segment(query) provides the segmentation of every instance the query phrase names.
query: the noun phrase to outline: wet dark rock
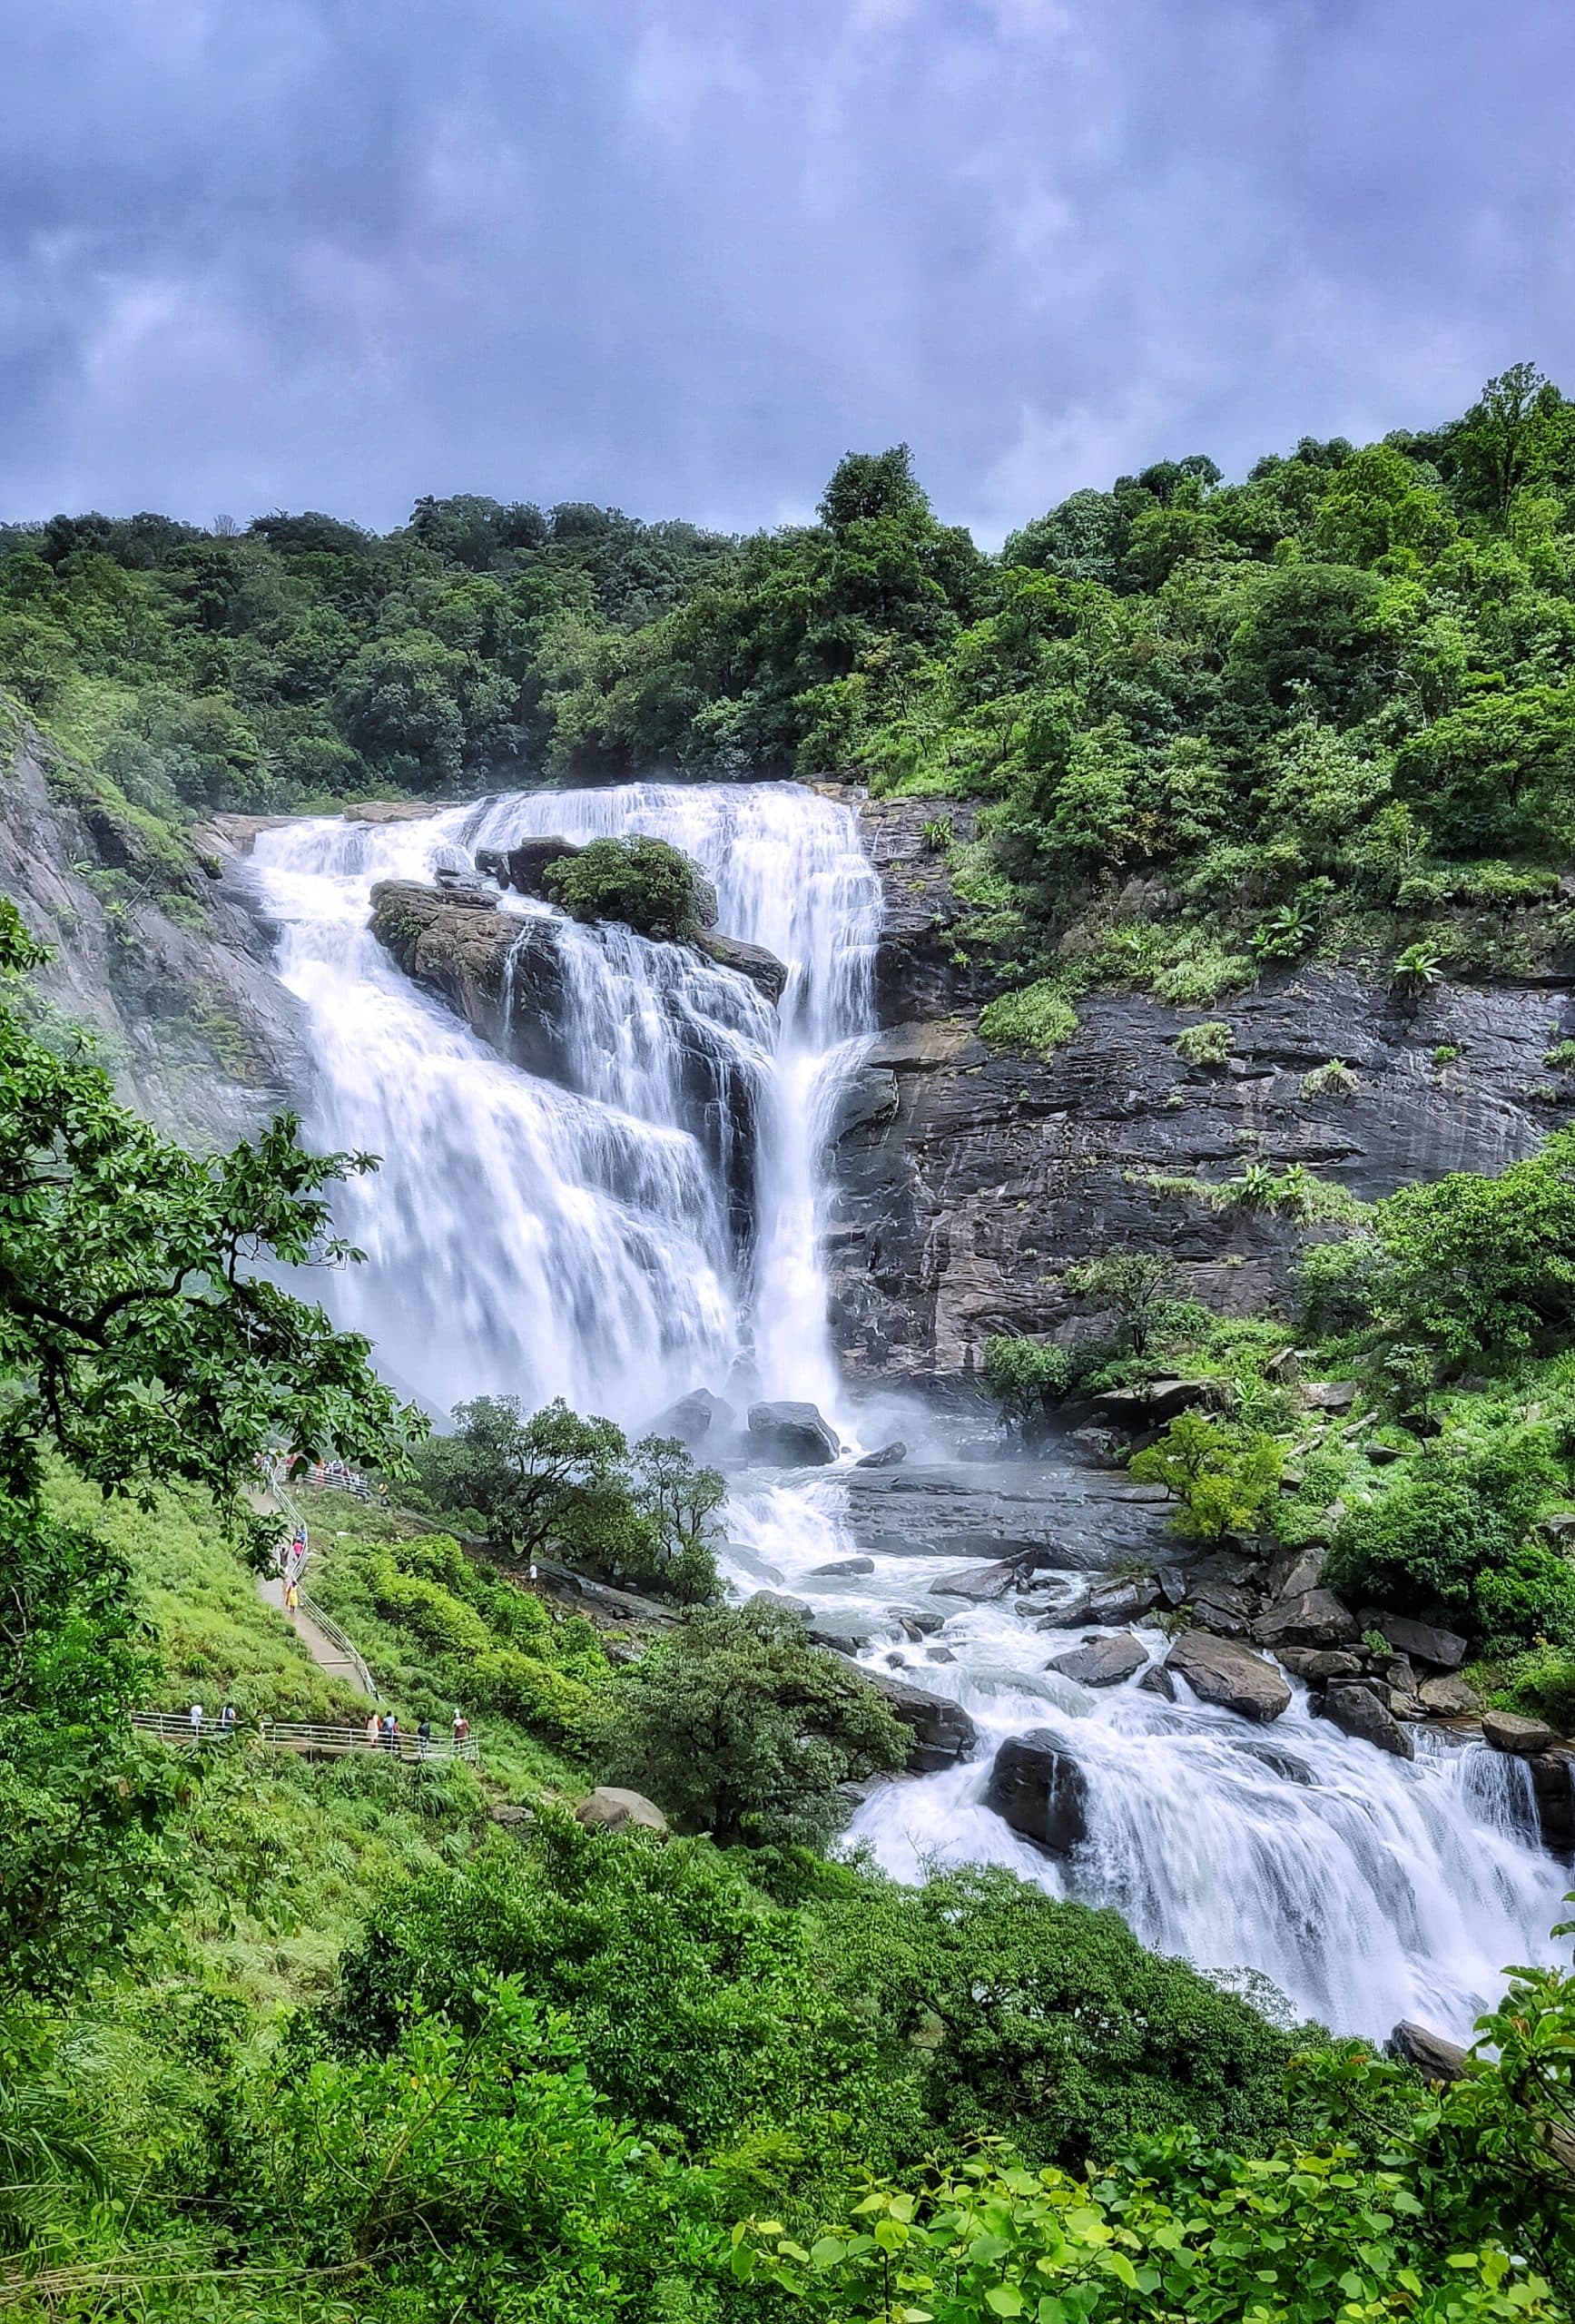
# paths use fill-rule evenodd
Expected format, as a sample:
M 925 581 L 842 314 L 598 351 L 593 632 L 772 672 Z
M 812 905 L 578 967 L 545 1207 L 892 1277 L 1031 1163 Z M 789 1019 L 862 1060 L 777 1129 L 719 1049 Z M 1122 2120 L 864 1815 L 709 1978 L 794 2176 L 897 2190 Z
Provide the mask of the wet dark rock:
M 754 986 L 773 1009 L 780 1001 L 787 981 L 787 968 L 778 958 L 764 948 L 712 931 L 695 940 L 695 949 L 716 965 L 743 976 Z
M 553 864 L 583 852 L 582 848 L 560 834 L 522 838 L 493 861 L 501 861 L 502 873 L 494 872 L 493 876 L 501 876 L 517 892 L 541 901 L 548 899 L 546 874 Z
M 1075 1629 L 1093 1625 L 1112 1627 L 1135 1620 L 1156 1605 L 1159 1593 L 1157 1581 L 1153 1575 L 1136 1579 L 1114 1579 L 1078 1588 L 1059 1607 L 1049 1609 L 1038 1622 L 1040 1630 Z
M 445 1000 L 486 1039 L 501 1046 L 505 1032 L 505 971 L 523 923 L 499 910 L 496 897 L 484 891 L 473 898 L 415 881 L 384 881 L 372 887 L 370 931 L 410 980 Z
M 1372 1687 L 1358 1680 L 1332 1683 L 1326 1689 L 1322 1703 L 1323 1715 L 1346 1734 L 1402 1758 L 1414 1758 L 1414 1743 Z
M 1556 1853 L 1565 1856 L 1575 1849 L 1575 1750 L 1564 1744 L 1530 1758 L 1525 1763 L 1531 1774 L 1544 1845 Z
M 1183 1569 L 1174 1565 L 1162 1565 L 1157 1569 L 1157 1579 L 1160 1595 L 1167 1606 L 1173 1609 L 1181 1605 L 1186 1598 L 1188 1583 Z
M 901 1439 L 895 1441 L 859 1457 L 853 1465 L 860 1470 L 884 1469 L 899 1465 L 908 1458 L 908 1446 Z
M 970 1716 L 959 1705 L 883 1671 L 861 1666 L 861 1674 L 884 1696 L 894 1716 L 910 1728 L 912 1738 L 906 1764 L 911 1774 L 940 1773 L 967 1758 L 976 1748 L 979 1734 Z
M 1254 1738 L 1237 1737 L 1232 1738 L 1235 1747 L 1268 1768 L 1281 1779 L 1301 1787 L 1313 1787 L 1315 1779 L 1311 1769 L 1304 1760 L 1292 1752 Z
M 1172 1703 L 1176 1699 L 1175 1683 L 1164 1663 L 1154 1663 L 1138 1680 L 1138 1690 L 1155 1694 Z
M 1495 1750 L 1528 1758 L 1550 1751 L 1560 1740 L 1554 1730 L 1541 1720 L 1498 1709 L 1489 1709 L 1482 1713 L 1481 1724 L 1483 1738 Z
M 1278 1600 L 1252 1627 L 1255 1641 L 1271 1647 L 1337 1648 L 1361 1637 L 1355 1617 L 1333 1593 L 1320 1587 Z
M 860 1613 L 821 1610 L 812 1614 L 808 1625 L 810 1638 L 816 1643 L 847 1655 L 853 1655 L 886 1633 L 891 1625 L 887 1618 Z
M 885 1469 L 848 1468 L 841 1481 L 851 1546 L 873 1554 L 1016 1561 L 1024 1572 L 1099 1572 L 1117 1561 L 1147 1564 L 1166 1535 L 1166 1509 L 1137 1499 L 1127 1479 L 1049 1462 L 1002 1462 L 998 1455 L 988 1469 L 930 1466 L 913 1460 Z
M 1452 1674 L 1431 1678 L 1422 1682 L 1417 1690 L 1419 1699 L 1428 1714 L 1436 1717 L 1469 1717 L 1477 1715 L 1482 1709 L 1481 1698 L 1468 1681 L 1457 1675 Z
M 1246 1635 L 1251 1602 L 1243 1592 L 1227 1583 L 1218 1582 L 1205 1585 L 1192 1592 L 1191 1611 L 1196 1624 L 1219 1637 L 1238 1638 Z
M 1124 1467 L 1129 1450 L 1128 1440 L 1118 1430 L 1088 1424 L 1068 1431 L 1063 1442 L 1067 1453 L 1097 1468 L 1113 1470 Z
M 943 1627 L 945 1618 L 940 1613 L 899 1610 L 897 1616 L 905 1633 L 912 1640 L 920 1640 L 932 1635 Z
M 1216 1638 L 1200 1630 L 1191 1630 L 1175 1641 L 1166 1658 L 1166 1669 L 1184 1680 L 1202 1701 L 1226 1709 L 1255 1722 L 1265 1723 L 1281 1716 L 1291 1701 L 1291 1690 L 1280 1670 L 1236 1641 Z
M 936 1579 L 930 1585 L 932 1594 L 954 1597 L 978 1603 L 997 1602 L 1022 1585 L 1023 1568 L 1015 1561 L 966 1568 Z
M 841 1443 L 812 1403 L 785 1400 L 752 1403 L 747 1413 L 752 1455 L 757 1462 L 787 1467 L 821 1466 L 837 1460 Z
M 1466 1656 L 1468 1641 L 1462 1637 L 1430 1624 L 1382 1612 L 1375 1617 L 1373 1624 L 1396 1650 L 1405 1654 L 1415 1663 L 1422 1663 L 1445 1671 L 1456 1669 Z
M 826 1562 L 812 1570 L 810 1578 L 868 1575 L 875 1571 L 874 1561 L 868 1557 L 855 1556 Z
M 1047 1730 L 1033 1730 L 1022 1737 L 1009 1738 L 998 1748 L 983 1803 L 1020 1836 L 1053 1856 L 1067 1856 L 1088 1837 L 1088 1781 L 1078 1761 Z
M 1387 2045 L 1390 2054 L 1416 2069 L 1427 2082 L 1448 2084 L 1462 2078 L 1471 2068 L 1467 2049 L 1414 2021 L 1402 2021 L 1393 2028 Z
M 1125 1631 L 1099 1640 L 1050 1659 L 1045 1669 L 1091 1689 L 1102 1689 L 1122 1683 L 1142 1669 L 1148 1659 L 1147 1651 L 1134 1635 Z
M 1354 1679 L 1361 1676 L 1363 1665 L 1357 1653 L 1338 1649 L 1320 1649 L 1299 1647 L 1285 1647 L 1275 1649 L 1276 1658 L 1285 1669 L 1309 1685 L 1319 1685 L 1333 1679 Z
M 676 1400 L 653 1421 L 647 1433 L 659 1437 L 677 1439 L 692 1450 L 731 1435 L 737 1423 L 733 1409 L 725 1400 L 703 1388 L 695 1390 Z
M 957 1658 L 953 1650 L 943 1646 L 930 1646 L 925 1649 L 926 1659 L 940 1664 L 955 1663 Z

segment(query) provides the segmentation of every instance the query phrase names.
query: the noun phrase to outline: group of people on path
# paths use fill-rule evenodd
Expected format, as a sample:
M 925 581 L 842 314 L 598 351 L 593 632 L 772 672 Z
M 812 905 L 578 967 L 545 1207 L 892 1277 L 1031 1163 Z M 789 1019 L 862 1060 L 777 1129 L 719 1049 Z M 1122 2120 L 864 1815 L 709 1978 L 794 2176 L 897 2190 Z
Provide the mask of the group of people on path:
M 236 1708 L 231 1701 L 226 1700 L 219 1716 L 217 1726 L 221 1735 L 226 1737 L 232 1735 L 236 1730 L 239 1717 Z M 200 1741 L 203 1733 L 207 1716 L 205 1707 L 201 1700 L 194 1700 L 190 1707 L 189 1720 L 193 1739 Z
M 369 1715 L 365 1731 L 368 1747 L 399 1754 L 405 1733 L 392 1710 L 380 1714 L 375 1711 Z M 423 1760 L 429 1756 L 434 1732 L 429 1717 L 423 1717 L 415 1730 L 418 1758 Z M 457 1748 L 469 1738 L 469 1721 L 457 1706 L 453 1715 L 452 1741 Z

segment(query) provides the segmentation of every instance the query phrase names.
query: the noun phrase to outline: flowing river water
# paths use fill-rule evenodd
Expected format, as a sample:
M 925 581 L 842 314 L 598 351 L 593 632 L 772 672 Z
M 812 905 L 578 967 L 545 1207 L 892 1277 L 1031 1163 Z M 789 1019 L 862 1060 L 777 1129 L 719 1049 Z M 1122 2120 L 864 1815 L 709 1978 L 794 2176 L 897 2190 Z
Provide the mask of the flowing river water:
M 1463 2034 L 1511 1961 L 1544 1957 L 1565 1876 L 1540 1846 L 1526 1769 L 1481 1746 L 1422 1733 L 1414 1763 L 1389 1757 L 1311 1717 L 1304 1689 L 1272 1728 L 1127 1683 L 1095 1693 L 1043 1669 L 1077 1635 L 1048 1639 L 1004 1602 L 979 1606 L 934 1589 L 964 1561 L 909 1514 L 994 1489 L 997 1508 L 1075 1488 L 1053 1468 L 960 1470 L 921 1414 L 904 1423 L 921 1461 L 876 1475 L 848 1465 L 871 1427 L 838 1377 L 821 1255 L 828 1126 L 870 1037 L 881 895 L 850 809 L 797 785 L 635 785 L 516 793 L 406 823 L 307 821 L 261 834 L 251 862 L 260 907 L 278 931 L 278 974 L 304 1006 L 314 1068 L 302 1105 L 315 1143 L 380 1154 L 383 1168 L 343 1190 L 339 1223 L 368 1257 L 330 1287 L 338 1320 L 368 1333 L 385 1374 L 438 1413 L 470 1394 L 515 1392 L 529 1405 L 556 1394 L 638 1429 L 687 1391 L 814 1401 L 843 1439 L 844 1462 L 822 1472 L 741 1471 L 732 1478 L 726 1572 L 733 1590 L 782 1590 L 864 1632 L 861 1657 L 961 1702 L 979 1729 L 979 1755 L 948 1772 L 882 1787 L 857 1810 L 848 1836 L 903 1880 L 946 1863 L 1001 1862 L 1051 1891 L 1117 1908 L 1144 1941 L 1343 2030 L 1381 2035 L 1402 2016 Z M 734 970 L 618 928 L 555 928 L 562 979 L 554 1071 L 521 1071 L 407 980 L 368 931 L 371 887 L 383 878 L 430 879 L 443 851 L 637 832 L 666 838 L 700 863 L 717 889 L 720 932 L 768 949 L 789 970 L 777 1009 Z M 1054 1862 L 1015 1836 L 982 1800 L 995 1745 L 1035 1728 L 1073 1748 L 1088 1781 L 1090 1837 L 1068 1860 Z M 1072 1563 L 1117 1561 L 1095 1510 Z M 510 896 L 522 920 L 547 910 Z

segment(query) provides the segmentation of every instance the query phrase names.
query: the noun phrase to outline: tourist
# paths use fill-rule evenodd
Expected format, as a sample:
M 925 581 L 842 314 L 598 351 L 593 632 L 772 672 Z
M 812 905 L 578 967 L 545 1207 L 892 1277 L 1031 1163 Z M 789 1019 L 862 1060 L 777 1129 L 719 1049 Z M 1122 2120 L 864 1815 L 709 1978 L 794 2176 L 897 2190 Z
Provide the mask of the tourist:
M 397 1752 L 399 1731 L 397 1719 L 391 1709 L 386 1716 L 383 1722 L 383 1742 L 385 1749 L 391 1753 Z
M 379 1716 L 374 1710 L 368 1718 L 366 1728 L 366 1740 L 369 1748 L 377 1748 L 380 1731 Z
M 424 1761 L 429 1753 L 432 1738 L 432 1728 L 429 1717 L 424 1716 L 418 1728 L 418 1758 Z
M 201 1701 L 193 1701 L 191 1707 L 189 1717 L 193 1742 L 201 1740 L 204 1718 L 204 1708 Z
M 221 1711 L 220 1723 L 222 1735 L 226 1737 L 232 1736 L 236 1728 L 237 1714 L 235 1707 L 231 1701 L 226 1700 Z

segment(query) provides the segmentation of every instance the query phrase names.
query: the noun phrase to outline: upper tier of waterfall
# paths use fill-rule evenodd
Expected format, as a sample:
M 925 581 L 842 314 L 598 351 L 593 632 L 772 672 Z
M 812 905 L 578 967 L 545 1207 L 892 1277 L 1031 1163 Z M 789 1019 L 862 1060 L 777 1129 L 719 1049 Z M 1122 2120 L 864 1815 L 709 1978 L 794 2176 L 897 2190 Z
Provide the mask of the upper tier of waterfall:
M 306 1111 L 318 1142 L 380 1155 L 381 1172 L 344 1192 L 340 1222 L 368 1258 L 331 1287 L 335 1313 L 372 1338 L 389 1374 L 438 1412 L 474 1393 L 511 1392 L 534 1403 L 556 1394 L 637 1424 L 693 1386 L 811 1398 L 835 1413 L 843 1401 L 828 1337 L 817 1242 L 817 1159 L 826 1108 L 868 1029 L 880 894 L 848 809 L 796 785 L 698 786 L 640 783 L 599 790 L 510 794 L 422 821 L 377 826 L 313 820 L 261 834 L 252 861 L 264 910 L 280 929 L 279 973 L 306 1007 L 317 1071 Z M 554 1034 L 567 1068 L 553 1080 L 513 1070 L 396 970 L 367 930 L 371 889 L 380 879 L 424 879 L 445 847 L 507 846 L 530 833 L 579 840 L 636 832 L 664 838 L 698 862 L 717 890 L 721 931 L 769 949 L 789 971 L 776 1012 L 743 978 L 686 949 L 654 944 L 623 928 L 561 926 L 564 1010 Z M 755 1234 L 745 1251 L 732 1233 L 717 1142 L 735 1142 L 748 1109 Z M 685 1115 L 684 1036 L 725 1070 L 708 1137 Z

